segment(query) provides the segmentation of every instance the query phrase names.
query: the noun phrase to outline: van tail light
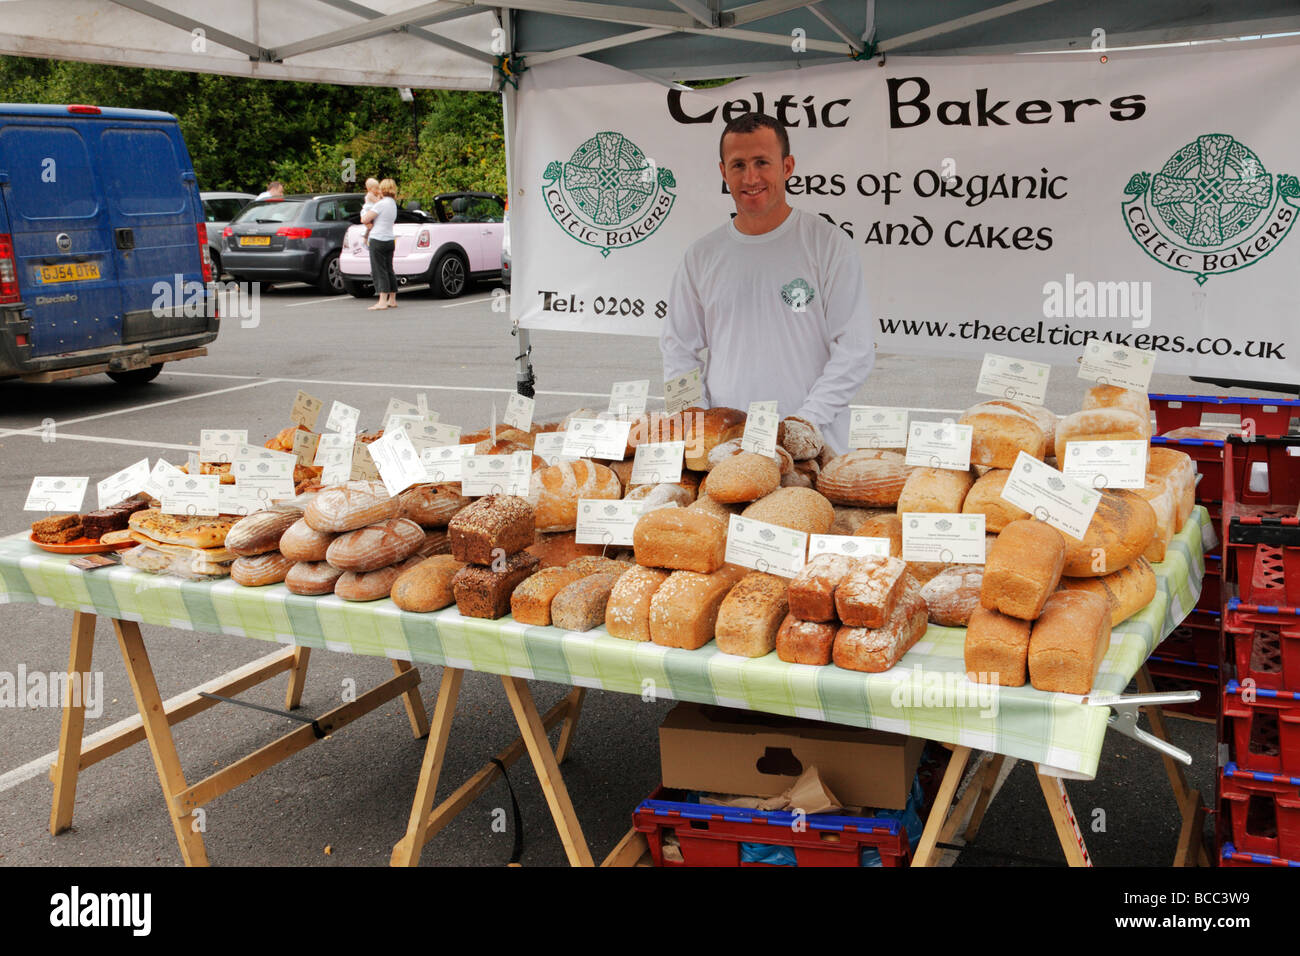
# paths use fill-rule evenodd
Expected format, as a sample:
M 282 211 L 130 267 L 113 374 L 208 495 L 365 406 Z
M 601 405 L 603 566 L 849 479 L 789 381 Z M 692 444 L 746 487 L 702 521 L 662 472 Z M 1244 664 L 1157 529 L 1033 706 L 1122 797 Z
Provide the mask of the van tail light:
M 289 239 L 301 239 L 310 237 L 312 234 L 312 229 L 303 227 L 281 227 L 276 231 L 275 235 Z
M 206 224 L 201 222 L 196 224 L 196 234 L 198 246 L 200 252 L 202 279 L 205 284 L 213 281 L 212 265 L 208 243 Z
M 0 303 L 10 304 L 20 302 L 20 294 L 18 286 L 16 265 L 11 234 L 0 234 Z
M 421 230 L 418 236 L 416 245 L 418 249 L 429 248 L 431 242 L 430 233 L 426 230 Z

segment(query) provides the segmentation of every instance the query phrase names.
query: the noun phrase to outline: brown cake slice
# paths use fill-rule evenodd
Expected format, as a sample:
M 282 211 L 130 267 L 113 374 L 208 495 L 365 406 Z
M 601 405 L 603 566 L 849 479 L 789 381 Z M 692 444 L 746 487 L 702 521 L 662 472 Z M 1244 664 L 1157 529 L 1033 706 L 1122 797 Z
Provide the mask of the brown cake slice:
M 36 521 L 31 525 L 32 536 L 34 540 L 41 543 L 56 544 L 63 544 L 83 536 L 80 514 L 53 516 Z
M 84 536 L 98 541 L 105 533 L 128 528 L 129 512 L 109 508 L 95 511 L 81 516 L 81 522 Z

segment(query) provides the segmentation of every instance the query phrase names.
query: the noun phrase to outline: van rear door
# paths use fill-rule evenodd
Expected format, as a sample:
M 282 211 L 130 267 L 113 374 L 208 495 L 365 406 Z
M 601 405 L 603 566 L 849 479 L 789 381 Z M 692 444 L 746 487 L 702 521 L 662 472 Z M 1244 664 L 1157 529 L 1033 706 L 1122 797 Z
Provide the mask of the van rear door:
M 0 131 L 0 191 L 9 221 L 20 292 L 25 305 L 31 310 L 31 355 L 44 356 L 118 345 L 122 337 L 122 307 L 108 210 L 101 198 L 100 182 L 83 131 L 86 127 L 52 123 L 10 121 Z

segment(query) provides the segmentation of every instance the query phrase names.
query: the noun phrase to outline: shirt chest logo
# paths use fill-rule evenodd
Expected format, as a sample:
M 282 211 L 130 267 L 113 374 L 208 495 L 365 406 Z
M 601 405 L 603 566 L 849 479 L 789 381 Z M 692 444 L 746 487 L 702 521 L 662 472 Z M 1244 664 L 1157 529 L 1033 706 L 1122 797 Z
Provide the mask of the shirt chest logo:
M 785 304 L 796 311 L 804 311 L 812 302 L 815 297 L 815 291 L 807 281 L 802 278 L 795 278 L 783 286 L 781 290 L 781 297 Z

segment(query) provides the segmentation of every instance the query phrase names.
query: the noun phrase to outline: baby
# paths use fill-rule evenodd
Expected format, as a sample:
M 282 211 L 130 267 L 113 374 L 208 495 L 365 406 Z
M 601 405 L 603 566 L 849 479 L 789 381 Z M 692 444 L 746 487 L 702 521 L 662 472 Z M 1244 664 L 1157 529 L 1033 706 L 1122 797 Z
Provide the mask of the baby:
M 366 200 L 361 209 L 362 215 L 382 199 L 382 195 L 379 190 L 379 181 L 373 177 L 366 180 Z M 373 220 L 365 224 L 364 240 L 368 245 L 368 239 L 373 226 Z

